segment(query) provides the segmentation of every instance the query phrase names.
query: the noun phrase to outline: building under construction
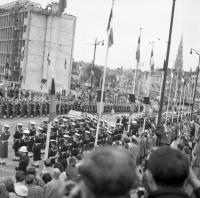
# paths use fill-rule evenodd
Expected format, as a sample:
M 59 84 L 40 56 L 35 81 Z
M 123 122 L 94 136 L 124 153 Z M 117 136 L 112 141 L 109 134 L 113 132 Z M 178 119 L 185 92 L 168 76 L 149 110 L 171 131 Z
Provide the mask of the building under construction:
M 57 91 L 66 90 L 68 93 L 70 86 L 71 73 L 76 20 L 76 17 L 66 14 L 59 15 L 59 5 L 55 3 L 50 4 L 43 10 L 40 5 L 26 0 L 19 0 L 12 3 L 0 6 L 0 80 L 2 84 L 18 86 L 23 89 L 48 92 L 51 78 L 52 76 L 54 77 Z

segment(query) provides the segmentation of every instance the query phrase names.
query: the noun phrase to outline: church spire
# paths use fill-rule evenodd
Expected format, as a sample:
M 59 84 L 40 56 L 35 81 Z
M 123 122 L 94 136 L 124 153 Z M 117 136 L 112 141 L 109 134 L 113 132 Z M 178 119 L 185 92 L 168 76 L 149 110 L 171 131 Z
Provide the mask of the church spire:
M 179 80 L 181 79 L 183 68 L 183 35 L 182 35 L 179 46 L 178 51 L 175 62 L 175 68 L 176 74 L 177 72 L 179 76 Z

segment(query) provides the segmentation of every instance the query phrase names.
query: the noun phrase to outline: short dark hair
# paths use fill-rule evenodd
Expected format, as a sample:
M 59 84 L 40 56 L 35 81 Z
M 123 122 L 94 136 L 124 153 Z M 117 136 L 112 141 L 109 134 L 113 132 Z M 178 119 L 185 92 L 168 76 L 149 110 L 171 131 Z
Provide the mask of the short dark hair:
M 63 165 L 59 162 L 57 162 L 54 166 L 54 168 L 58 168 L 60 171 L 61 172 L 65 171 L 64 170 Z
M 50 174 L 51 173 L 44 173 L 44 176 L 43 174 L 42 179 L 44 182 L 46 184 L 52 180 L 52 178 Z
M 25 173 L 22 171 L 17 171 L 15 176 L 16 182 L 21 182 L 25 180 Z
M 179 151 L 166 146 L 163 146 L 152 152 L 148 161 L 147 168 L 151 172 L 156 183 L 161 186 L 182 186 L 187 178 L 189 173 L 189 163 L 185 155 Z
M 34 175 L 30 174 L 28 175 L 27 175 L 25 180 L 27 185 L 28 183 L 29 185 L 34 183 Z

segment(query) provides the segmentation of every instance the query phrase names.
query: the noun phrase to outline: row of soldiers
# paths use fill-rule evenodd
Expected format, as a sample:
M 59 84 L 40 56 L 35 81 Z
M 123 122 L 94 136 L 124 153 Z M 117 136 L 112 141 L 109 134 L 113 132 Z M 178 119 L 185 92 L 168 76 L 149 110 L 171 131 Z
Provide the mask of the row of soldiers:
M 56 160 L 60 161 L 68 157 L 72 156 L 76 156 L 80 153 L 90 150 L 94 147 L 95 141 L 97 122 L 96 118 L 72 119 L 64 117 L 54 120 L 54 121 L 50 129 L 50 144 L 48 153 L 48 157 L 51 161 L 52 164 L 56 162 Z M 16 130 L 13 136 L 14 140 L 13 145 L 13 149 L 16 157 L 12 160 L 20 160 L 20 151 L 26 152 L 28 157 L 33 157 L 33 159 L 35 166 L 38 166 L 44 152 L 46 142 L 48 127 L 48 121 L 43 121 L 40 127 L 36 128 L 36 122 L 30 122 L 28 127 L 26 130 L 23 125 L 19 123 L 16 127 Z M 116 141 L 121 139 L 123 132 L 123 124 L 117 123 L 115 127 L 114 125 L 108 126 L 107 122 L 101 119 L 98 141 L 98 145 L 103 145 L 107 144 L 112 145 L 113 141 Z M 0 158 L 5 159 L 8 157 L 8 153 L 3 156 L 0 150 Z M 3 145 L 1 150 L 8 150 L 8 145 Z M 9 136 L 8 138 L 4 141 L 8 141 Z M 4 134 L 5 132 L 1 133 Z M 1 146 L 1 140 L 0 143 Z
M 6 100 L 1 102 L 0 107 L 0 118 L 4 118 L 4 119 L 8 118 L 21 117 L 29 117 L 44 116 L 48 116 L 49 114 L 49 103 L 48 101 L 44 101 L 22 100 Z M 95 105 L 91 105 L 78 103 L 66 102 L 67 103 L 62 102 L 57 102 L 56 109 L 57 116 L 58 115 L 62 115 L 67 114 L 70 110 L 74 110 L 88 113 L 92 114 L 96 114 L 97 112 L 97 106 Z M 129 105 L 125 106 L 117 105 L 111 106 L 113 105 L 105 105 L 104 108 L 104 113 L 110 113 L 113 111 L 116 113 L 126 113 L 130 112 L 130 107 Z M 142 112 L 142 107 L 141 110 Z

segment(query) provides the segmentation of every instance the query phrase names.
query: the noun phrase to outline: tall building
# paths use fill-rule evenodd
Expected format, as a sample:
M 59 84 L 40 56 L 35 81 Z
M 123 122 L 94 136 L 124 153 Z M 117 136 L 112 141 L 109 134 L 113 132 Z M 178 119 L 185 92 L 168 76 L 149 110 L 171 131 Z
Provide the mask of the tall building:
M 43 10 L 39 4 L 32 3 L 28 0 L 18 0 L 18 1 L 0 6 L 0 80 L 6 84 L 15 84 L 24 89 L 48 92 L 49 90 L 52 76 L 55 79 L 56 91 L 66 90 L 68 92 L 70 88 L 70 82 L 71 76 L 74 41 L 76 22 L 76 17 L 71 15 L 65 14 L 59 15 L 59 5 L 55 3 L 50 4 Z

